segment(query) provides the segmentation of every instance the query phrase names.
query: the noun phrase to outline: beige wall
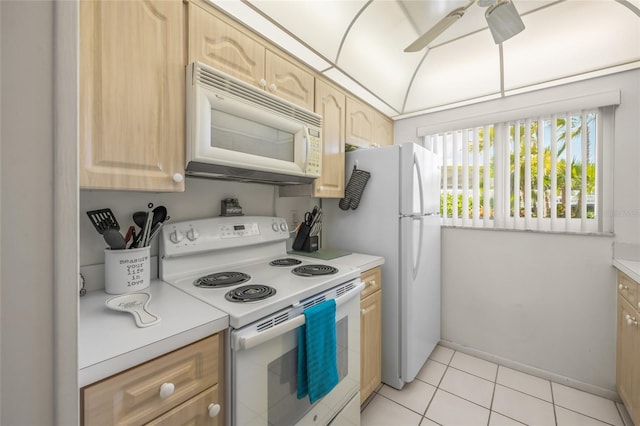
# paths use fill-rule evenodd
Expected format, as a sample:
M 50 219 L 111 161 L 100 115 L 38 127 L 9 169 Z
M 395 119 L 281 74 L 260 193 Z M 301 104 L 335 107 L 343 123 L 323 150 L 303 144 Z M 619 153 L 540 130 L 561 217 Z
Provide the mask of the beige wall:
M 53 3 L 48 1 L 31 2 L 0 1 L 1 78 L 1 202 L 2 208 L 0 226 L 2 233 L 1 245 L 0 308 L 0 400 L 2 425 L 48 425 L 54 423 L 53 381 L 53 205 Z

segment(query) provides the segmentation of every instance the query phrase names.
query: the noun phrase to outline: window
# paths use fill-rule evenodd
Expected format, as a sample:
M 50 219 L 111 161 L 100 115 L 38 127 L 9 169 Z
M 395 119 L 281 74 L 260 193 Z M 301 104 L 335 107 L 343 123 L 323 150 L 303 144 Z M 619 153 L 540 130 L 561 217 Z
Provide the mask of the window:
M 602 208 L 601 133 L 601 110 L 594 109 L 528 118 L 442 132 L 426 136 L 424 142 L 442 157 L 441 212 L 444 224 L 458 226 L 568 232 L 603 232 Z

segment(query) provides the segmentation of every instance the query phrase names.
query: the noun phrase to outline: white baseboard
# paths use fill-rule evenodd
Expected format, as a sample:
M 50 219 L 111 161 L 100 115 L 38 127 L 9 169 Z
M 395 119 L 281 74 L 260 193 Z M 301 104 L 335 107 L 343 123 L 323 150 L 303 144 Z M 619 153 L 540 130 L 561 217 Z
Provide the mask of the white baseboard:
M 613 390 L 608 389 L 582 382 L 551 372 L 524 364 L 519 362 L 504 358 L 453 342 L 444 340 L 440 340 L 440 345 L 491 362 L 544 379 L 609 399 L 618 402 L 622 402 L 617 392 Z

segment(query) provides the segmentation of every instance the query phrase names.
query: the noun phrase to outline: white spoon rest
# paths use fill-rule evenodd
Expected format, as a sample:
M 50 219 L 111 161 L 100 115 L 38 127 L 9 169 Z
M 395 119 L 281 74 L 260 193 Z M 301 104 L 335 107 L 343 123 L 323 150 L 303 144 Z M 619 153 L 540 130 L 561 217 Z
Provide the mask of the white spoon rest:
M 160 323 L 160 317 L 151 313 L 147 308 L 147 307 L 152 296 L 148 293 L 141 292 L 139 293 L 132 293 L 116 296 L 106 300 L 105 304 L 109 308 L 118 311 L 128 312 L 132 314 L 138 327 L 145 327 Z

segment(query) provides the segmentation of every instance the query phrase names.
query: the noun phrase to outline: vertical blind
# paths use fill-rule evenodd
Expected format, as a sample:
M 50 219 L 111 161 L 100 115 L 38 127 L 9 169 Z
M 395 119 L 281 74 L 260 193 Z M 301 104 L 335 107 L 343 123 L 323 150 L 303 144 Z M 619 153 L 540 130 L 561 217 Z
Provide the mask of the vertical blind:
M 597 216 L 600 212 L 597 180 L 598 170 L 598 110 L 585 110 L 529 118 L 443 132 L 426 136 L 425 141 L 442 157 L 441 211 L 444 224 L 456 226 L 567 232 L 599 232 Z

